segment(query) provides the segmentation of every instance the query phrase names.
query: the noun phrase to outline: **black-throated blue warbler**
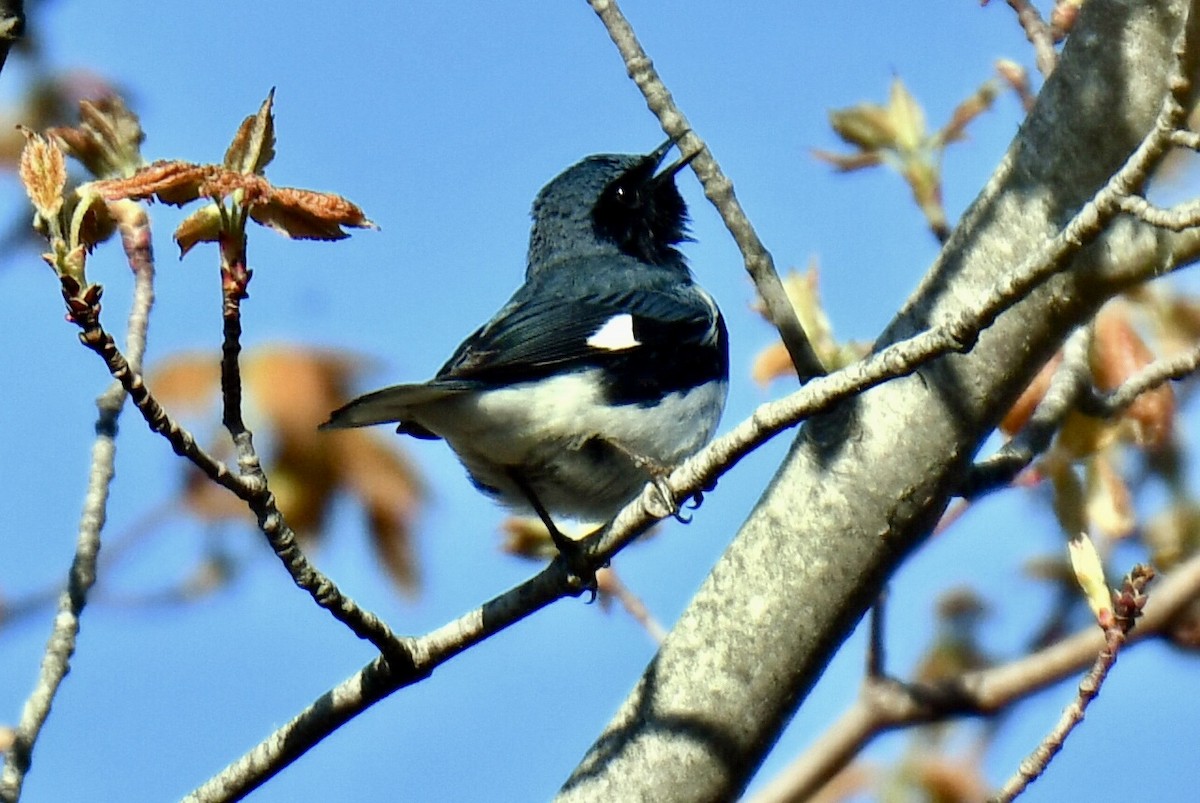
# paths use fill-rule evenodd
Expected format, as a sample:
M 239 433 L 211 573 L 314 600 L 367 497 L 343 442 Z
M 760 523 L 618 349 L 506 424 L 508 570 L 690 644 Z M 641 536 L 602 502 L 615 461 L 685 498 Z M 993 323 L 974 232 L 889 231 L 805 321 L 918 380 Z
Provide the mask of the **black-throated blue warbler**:
M 713 298 L 695 283 L 678 245 L 687 239 L 687 210 L 674 179 L 695 153 L 659 170 L 674 139 L 647 155 L 607 154 L 588 156 L 553 179 L 535 198 L 525 282 L 491 320 L 466 339 L 431 381 L 390 387 L 362 396 L 333 412 L 323 429 L 398 423 L 397 431 L 421 438 L 442 438 L 454 450 L 477 487 L 513 508 L 534 510 L 542 519 L 560 549 L 570 548 L 550 517 L 560 515 L 591 521 L 607 521 L 645 487 L 701 448 L 713 436 L 727 396 L 728 344 L 725 322 Z

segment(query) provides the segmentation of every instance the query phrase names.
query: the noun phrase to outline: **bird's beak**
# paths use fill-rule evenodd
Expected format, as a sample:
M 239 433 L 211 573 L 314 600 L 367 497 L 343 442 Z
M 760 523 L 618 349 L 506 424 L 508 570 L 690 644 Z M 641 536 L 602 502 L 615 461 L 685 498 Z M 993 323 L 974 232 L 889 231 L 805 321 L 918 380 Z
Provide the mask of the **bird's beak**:
M 672 137 L 652 151 L 648 156 L 656 166 L 661 164 L 669 150 L 676 144 L 678 138 Z
M 673 179 L 676 174 L 690 163 L 701 152 L 698 150 L 683 156 L 655 175 L 653 179 L 655 184 L 668 180 Z M 661 164 L 669 150 L 684 136 L 689 132 L 685 132 L 679 136 L 669 139 L 649 154 L 655 165 Z

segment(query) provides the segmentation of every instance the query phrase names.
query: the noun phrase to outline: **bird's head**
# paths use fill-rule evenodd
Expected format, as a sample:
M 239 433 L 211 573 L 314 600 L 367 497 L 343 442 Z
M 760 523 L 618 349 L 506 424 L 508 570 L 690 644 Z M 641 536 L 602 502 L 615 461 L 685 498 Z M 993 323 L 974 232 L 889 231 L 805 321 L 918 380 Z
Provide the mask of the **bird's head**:
M 566 170 L 545 186 L 535 199 L 532 212 L 533 222 L 529 253 L 529 269 L 531 273 L 567 258 L 589 254 L 618 252 L 650 265 L 686 268 L 683 257 L 674 246 L 687 239 L 687 207 L 675 184 L 674 177 L 696 154 L 691 154 L 660 170 L 663 160 L 676 140 L 669 140 L 649 154 L 600 154 L 587 157 Z

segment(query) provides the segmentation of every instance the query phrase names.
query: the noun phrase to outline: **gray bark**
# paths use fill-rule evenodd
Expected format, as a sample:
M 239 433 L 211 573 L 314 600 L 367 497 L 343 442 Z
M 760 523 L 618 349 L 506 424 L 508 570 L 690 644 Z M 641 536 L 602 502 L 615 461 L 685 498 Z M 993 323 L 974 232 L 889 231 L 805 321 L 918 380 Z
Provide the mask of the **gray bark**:
M 1089 318 L 1103 301 L 1172 252 L 1173 237 L 1123 219 L 1072 260 L 1065 270 L 1004 312 L 969 353 L 940 359 L 915 375 L 877 387 L 803 427 L 775 478 L 618 713 L 565 784 L 559 801 L 691 801 L 732 799 L 741 791 L 836 651 L 904 558 L 925 540 L 986 435 L 1039 367 L 1077 325 Z M 879 339 L 879 348 L 974 306 L 999 278 L 1052 236 L 1113 175 L 1146 134 L 1161 104 L 1173 41 L 1187 4 L 1181 0 L 1093 0 L 1087 4 L 1057 68 L 994 177 L 968 212 L 923 282 Z

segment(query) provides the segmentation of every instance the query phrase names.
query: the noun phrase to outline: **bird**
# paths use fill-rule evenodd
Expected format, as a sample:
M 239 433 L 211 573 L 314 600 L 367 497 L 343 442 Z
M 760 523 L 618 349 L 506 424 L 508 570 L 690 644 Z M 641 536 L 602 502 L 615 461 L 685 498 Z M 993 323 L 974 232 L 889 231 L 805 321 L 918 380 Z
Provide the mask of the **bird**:
M 698 451 L 713 437 L 727 399 L 729 366 L 727 325 L 713 297 L 696 283 L 679 245 L 689 240 L 687 207 L 674 177 L 697 155 L 696 151 L 663 168 L 664 158 L 677 141 L 674 137 L 648 154 L 598 154 L 585 157 L 550 181 L 535 197 L 524 282 L 489 321 L 467 338 L 430 381 L 390 386 L 364 395 L 333 411 L 322 430 L 395 423 L 399 434 L 446 441 L 478 489 L 516 511 L 537 513 L 561 553 L 576 545 L 557 528 L 554 516 L 586 522 L 607 522 L 650 483 L 656 484 L 672 512 L 679 512 L 663 480 L 673 467 Z

